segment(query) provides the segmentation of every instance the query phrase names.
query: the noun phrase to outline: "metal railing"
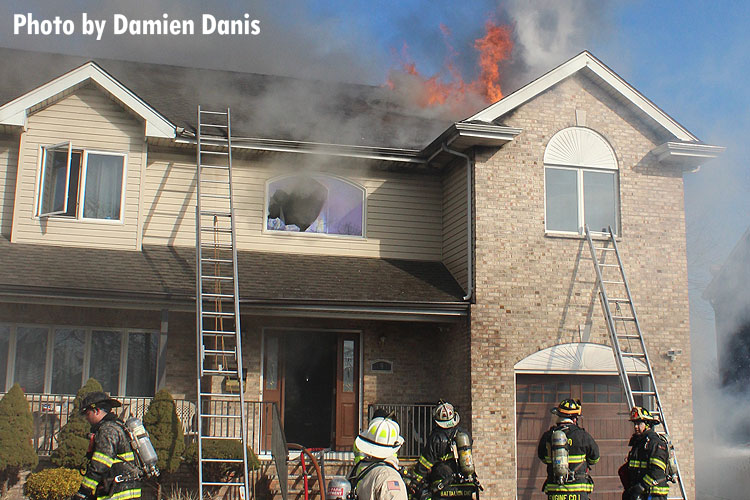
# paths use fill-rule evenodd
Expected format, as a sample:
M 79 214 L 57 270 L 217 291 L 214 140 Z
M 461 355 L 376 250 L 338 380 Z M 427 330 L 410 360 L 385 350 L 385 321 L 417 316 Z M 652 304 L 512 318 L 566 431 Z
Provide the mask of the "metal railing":
M 60 429 L 66 425 L 73 409 L 74 395 L 48 394 L 26 394 L 33 417 L 34 427 L 33 443 L 39 456 L 49 456 L 53 450 L 57 448 Z M 257 455 L 270 453 L 270 442 L 264 438 L 264 415 L 271 415 L 270 411 L 264 414 L 264 407 L 274 404 L 254 401 L 245 401 L 246 424 L 248 431 L 248 444 Z M 176 411 L 182 425 L 184 434 L 187 441 L 195 439 L 197 428 L 196 403 L 192 401 L 183 399 L 175 399 Z M 124 405 L 113 410 L 124 419 L 135 417 L 143 419 L 153 398 L 147 397 L 117 397 Z M 225 401 L 205 401 L 211 413 L 232 411 Z M 221 429 L 226 435 L 239 435 L 240 429 L 238 420 Z M 0 397 L 5 395 L 1 392 Z
M 404 442 L 398 454 L 400 458 L 418 458 L 421 454 L 424 446 L 433 426 L 432 411 L 435 404 L 394 404 L 376 403 L 368 406 L 368 422 L 377 409 L 382 409 L 393 413 L 396 420 L 399 424 Z

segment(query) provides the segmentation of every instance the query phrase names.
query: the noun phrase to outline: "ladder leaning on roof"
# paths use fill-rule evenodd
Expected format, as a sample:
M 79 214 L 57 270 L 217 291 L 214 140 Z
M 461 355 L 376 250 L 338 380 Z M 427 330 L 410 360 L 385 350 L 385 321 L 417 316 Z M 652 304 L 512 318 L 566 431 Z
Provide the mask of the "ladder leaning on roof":
M 237 259 L 234 213 L 232 201 L 232 171 L 230 111 L 207 111 L 198 106 L 197 150 L 196 258 L 197 382 L 197 440 L 199 468 L 199 498 L 204 498 L 204 488 L 228 487 L 239 489 L 240 499 L 250 499 L 247 459 L 247 423 L 245 412 L 241 349 Z M 242 467 L 243 473 L 234 478 L 233 482 L 213 482 L 205 478 L 206 466 L 216 462 L 233 463 Z M 212 447 L 205 447 L 207 440 L 240 440 L 243 452 L 242 459 L 227 459 L 212 455 Z M 216 382 L 223 379 L 225 383 Z
M 608 227 L 608 242 L 611 246 L 595 246 L 588 225 L 585 225 L 585 234 L 594 264 L 600 300 L 609 332 L 616 363 L 629 407 L 636 406 L 635 397 L 640 398 L 639 406 L 651 406 L 653 413 L 659 417 L 662 423 L 664 432 L 669 436 L 669 431 L 640 325 L 613 230 Z M 687 499 L 682 477 L 675 457 L 676 470 L 674 477 L 679 486 L 680 496 L 673 496 L 670 491 L 669 499 Z M 628 371 L 628 367 L 636 366 L 633 362 L 625 363 L 626 358 L 641 361 L 646 367 L 646 384 L 640 384 L 644 373 L 640 371 Z M 606 256 L 613 252 L 617 263 L 607 262 Z M 608 287 L 620 295 L 611 297 L 607 292 Z

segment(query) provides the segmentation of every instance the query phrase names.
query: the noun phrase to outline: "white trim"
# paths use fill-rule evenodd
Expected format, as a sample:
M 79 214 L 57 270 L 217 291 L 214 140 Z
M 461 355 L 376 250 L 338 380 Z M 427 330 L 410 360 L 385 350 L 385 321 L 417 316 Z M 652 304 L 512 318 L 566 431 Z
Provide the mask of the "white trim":
M 82 162 L 80 178 L 80 187 L 78 212 L 76 217 L 78 220 L 95 221 L 118 222 L 122 223 L 124 221 L 125 203 L 125 191 L 127 180 L 127 167 L 128 157 L 127 153 L 97 150 L 82 148 Z M 105 219 L 93 217 L 84 217 L 84 213 L 86 189 L 86 185 L 88 174 L 88 158 L 90 154 L 108 156 L 122 156 L 122 175 L 121 184 L 120 211 L 118 219 Z
M 175 126 L 131 91 L 93 62 L 88 62 L 29 92 L 0 107 L 0 124 L 26 127 L 29 109 L 75 86 L 90 80 L 95 82 L 145 121 L 145 136 L 150 137 L 166 138 L 171 139 L 175 138 Z
M 586 50 L 576 56 L 511 94 L 467 119 L 466 121 L 478 120 L 485 122 L 493 122 L 504 115 L 527 102 L 566 78 L 586 68 L 595 74 L 632 104 L 677 138 L 683 141 L 696 142 L 697 138 L 649 100 L 641 94 L 615 73 Z
M 590 375 L 618 375 L 613 349 L 605 345 L 590 343 L 568 343 L 552 346 L 534 353 L 515 364 L 514 369 L 517 374 L 567 374 Z M 632 358 L 623 358 L 625 367 L 629 374 L 648 375 L 648 368 L 642 361 Z

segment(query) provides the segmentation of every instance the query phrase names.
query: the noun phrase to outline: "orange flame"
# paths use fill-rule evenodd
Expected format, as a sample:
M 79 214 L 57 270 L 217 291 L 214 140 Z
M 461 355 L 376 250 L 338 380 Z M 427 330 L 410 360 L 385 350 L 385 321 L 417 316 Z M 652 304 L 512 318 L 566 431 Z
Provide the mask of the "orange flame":
M 429 77 L 424 76 L 417 70 L 416 63 L 409 59 L 406 45 L 402 52 L 401 69 L 389 71 L 386 85 L 393 90 L 398 90 L 408 95 L 411 101 L 422 107 L 448 106 L 454 112 L 463 112 L 470 106 L 490 103 L 499 100 L 503 96 L 500 84 L 499 62 L 509 58 L 513 45 L 511 35 L 513 30 L 508 26 L 500 26 L 488 20 L 485 25 L 485 35 L 474 42 L 474 47 L 479 53 L 479 76 L 473 81 L 466 83 L 453 61 L 458 54 L 448 41 L 451 34 L 448 27 L 441 24 L 440 29 L 444 36 L 449 53 L 442 71 Z M 447 72 L 448 78 L 443 77 Z

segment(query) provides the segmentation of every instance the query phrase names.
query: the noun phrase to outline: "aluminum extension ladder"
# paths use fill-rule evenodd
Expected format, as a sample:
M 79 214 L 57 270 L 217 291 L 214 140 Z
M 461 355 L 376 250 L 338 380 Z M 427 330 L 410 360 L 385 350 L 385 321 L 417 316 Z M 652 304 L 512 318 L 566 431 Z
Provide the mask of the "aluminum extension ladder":
M 247 451 L 247 423 L 245 412 L 239 306 L 237 257 L 234 214 L 232 199 L 232 156 L 230 111 L 207 111 L 198 106 L 197 150 L 196 257 L 197 382 L 197 439 L 199 470 L 199 498 L 203 500 L 206 487 L 214 490 L 219 487 L 236 489 L 241 499 L 250 499 Z M 207 466 L 216 462 L 241 464 L 242 470 L 231 482 L 217 482 L 205 477 Z M 213 452 L 214 447 L 207 444 L 208 440 L 228 440 L 239 441 L 243 450 L 241 459 L 226 459 Z
M 636 406 L 635 398 L 639 397 L 642 401 L 638 406 L 646 406 L 654 409 L 653 413 L 659 417 L 662 423 L 664 433 L 669 434 L 668 425 L 664 414 L 651 363 L 648 356 L 642 332 L 613 230 L 608 226 L 608 246 L 595 246 L 587 224 L 584 229 L 594 266 L 601 304 L 607 324 L 618 370 L 629 407 Z M 673 496 L 671 487 L 668 499 L 688 500 L 679 467 L 675 456 L 677 464 L 675 478 L 679 486 L 680 496 Z M 647 367 L 646 374 L 633 370 L 637 365 L 635 360 L 642 362 Z M 613 252 L 617 263 L 607 262 L 606 256 Z M 608 288 L 618 295 L 609 296 Z M 647 377 L 646 384 L 641 383 L 643 375 Z M 625 358 L 632 358 L 632 362 L 626 363 Z M 628 372 L 628 366 L 633 368 Z

